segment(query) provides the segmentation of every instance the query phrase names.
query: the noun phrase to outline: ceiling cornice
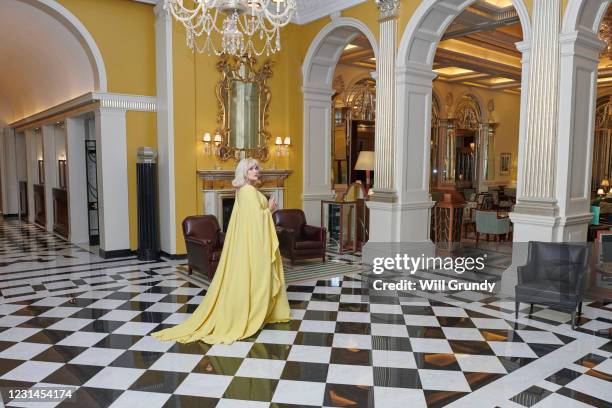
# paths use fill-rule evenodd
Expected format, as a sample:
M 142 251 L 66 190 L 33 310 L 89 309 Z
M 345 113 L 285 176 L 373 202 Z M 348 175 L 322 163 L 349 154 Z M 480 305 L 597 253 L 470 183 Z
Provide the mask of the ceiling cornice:
M 330 16 L 332 14 L 346 9 L 365 2 L 366 0 L 297 0 L 298 8 L 297 15 L 293 22 L 297 24 L 303 25 L 324 17 Z M 159 3 L 163 3 L 163 0 L 131 0 L 133 1 L 146 4 L 155 5 Z

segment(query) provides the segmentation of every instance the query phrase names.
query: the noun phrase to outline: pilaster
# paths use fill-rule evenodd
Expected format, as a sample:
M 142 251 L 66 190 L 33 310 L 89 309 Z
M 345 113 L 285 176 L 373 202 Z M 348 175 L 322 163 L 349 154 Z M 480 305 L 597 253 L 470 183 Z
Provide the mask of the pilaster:
M 45 227 L 48 232 L 53 232 L 54 217 L 53 194 L 53 188 L 57 187 L 58 170 L 55 143 L 55 125 L 42 125 L 43 150 L 44 170 L 44 177 L 46 224 Z
M 162 251 L 168 254 L 176 254 L 176 203 L 174 154 L 174 125 L 173 82 L 172 17 L 163 7 L 163 3 L 159 3 L 155 8 L 156 58 L 157 106 L 157 134 L 159 197 L 160 246 Z
M 126 134 L 126 109 L 104 108 L 95 109 L 95 127 L 97 154 L 98 201 L 99 209 L 100 241 L 100 252 L 102 256 L 109 257 L 129 254 L 130 245 L 128 199 L 127 155 Z
M 89 243 L 88 215 L 87 178 L 85 148 L 85 121 L 81 118 L 68 118 L 66 121 L 66 150 L 67 172 L 68 205 L 69 217 L 69 241 L 75 243 Z

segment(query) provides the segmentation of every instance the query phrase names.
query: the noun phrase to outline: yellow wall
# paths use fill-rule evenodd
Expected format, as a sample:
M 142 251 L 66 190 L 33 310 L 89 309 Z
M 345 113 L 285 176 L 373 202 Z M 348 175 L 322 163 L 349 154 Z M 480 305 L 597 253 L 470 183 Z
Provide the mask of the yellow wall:
M 106 68 L 108 92 L 123 93 L 152 96 L 156 95 L 155 44 L 155 18 L 152 5 L 125 0 L 57 0 L 79 19 L 93 37 L 101 53 Z M 140 146 L 157 146 L 156 137 L 156 113 L 136 112 L 127 112 L 127 119 L 128 194 L 130 221 L 130 245 L 132 249 L 137 248 L 137 213 L 136 190 L 136 149 Z

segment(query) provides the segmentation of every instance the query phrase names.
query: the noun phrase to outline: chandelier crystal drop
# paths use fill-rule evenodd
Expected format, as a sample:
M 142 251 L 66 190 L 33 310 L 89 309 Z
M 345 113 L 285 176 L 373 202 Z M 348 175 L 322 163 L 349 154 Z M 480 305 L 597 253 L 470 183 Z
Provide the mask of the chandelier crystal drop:
M 211 55 L 255 56 L 270 55 L 281 50 L 280 29 L 288 24 L 297 12 L 297 0 L 164 0 L 164 9 L 170 12 L 176 20 L 182 23 L 186 30 L 187 46 L 193 50 Z

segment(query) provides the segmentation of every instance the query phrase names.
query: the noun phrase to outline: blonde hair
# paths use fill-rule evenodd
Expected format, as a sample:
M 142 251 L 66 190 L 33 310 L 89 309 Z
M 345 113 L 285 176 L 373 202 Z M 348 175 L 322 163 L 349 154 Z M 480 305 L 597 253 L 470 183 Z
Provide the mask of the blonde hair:
M 235 171 L 235 177 L 232 181 L 232 185 L 236 188 L 239 188 L 249 183 L 248 182 L 248 170 L 254 165 L 258 165 L 258 160 L 251 158 L 243 158 L 238 164 Z

